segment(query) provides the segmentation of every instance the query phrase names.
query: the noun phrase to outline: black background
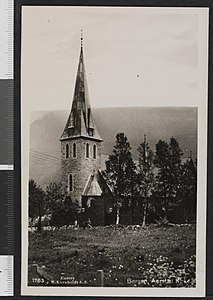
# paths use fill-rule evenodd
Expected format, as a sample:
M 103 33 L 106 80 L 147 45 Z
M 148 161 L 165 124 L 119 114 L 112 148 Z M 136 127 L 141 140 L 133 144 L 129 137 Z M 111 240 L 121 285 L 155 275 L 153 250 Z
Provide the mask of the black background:
M 13 178 L 14 180 L 13 172 L 12 170 L 8 171 L 4 170 L 0 170 L 0 216 L 1 214 L 0 221 L 0 255 L 13 255 L 14 251 L 14 239 L 13 230 L 14 226 L 13 221 L 13 208 L 14 204 L 13 199 Z M 8 218 L 8 214 L 10 214 L 10 218 Z
M 128 7 L 132 6 L 137 7 L 209 7 L 209 56 L 208 109 L 208 170 L 207 205 L 207 256 L 206 293 L 206 297 L 201 299 L 213 299 L 213 214 L 213 158 L 212 154 L 213 150 L 213 77 L 212 67 L 213 41 L 212 27 L 213 19 L 212 15 L 213 11 L 213 5 L 212 1 L 200 0 L 147 0 L 143 1 L 135 0 L 132 1 L 128 0 L 101 1 L 97 0 L 80 0 L 76 1 L 54 0 L 50 1 L 46 0 L 33 0 L 35 1 L 27 0 L 14 0 L 14 13 L 15 17 L 14 24 L 14 31 L 15 43 L 14 47 L 15 85 L 15 97 L 14 108 L 15 114 L 14 126 L 15 148 L 15 187 L 14 191 L 15 197 L 15 278 L 15 298 L 36 299 L 42 298 L 45 299 L 53 299 L 60 298 L 66 299 L 71 297 L 60 297 L 60 295 L 53 297 L 40 297 L 20 296 L 21 276 L 21 177 L 21 143 L 20 126 L 21 122 L 20 105 L 20 65 L 21 43 L 21 6 L 24 5 L 54 5 L 93 6 L 124 6 Z M 76 299 L 85 298 L 92 298 L 108 299 L 108 297 L 72 297 Z M 143 297 L 143 299 L 156 299 L 157 297 L 151 298 L 147 298 Z M 112 299 L 121 299 L 122 297 L 111 298 Z M 186 297 L 181 299 L 195 299 Z M 164 299 L 174 299 L 176 298 L 161 298 Z M 129 299 L 125 297 L 124 299 Z
M 12 110 L 12 104 L 13 80 L 11 79 L 0 79 L 0 97 L 1 101 L 0 112 L 0 135 L 1 139 L 0 154 L 0 164 L 13 164 L 13 131 Z M 10 113 L 10 116 L 8 116 L 8 113 Z

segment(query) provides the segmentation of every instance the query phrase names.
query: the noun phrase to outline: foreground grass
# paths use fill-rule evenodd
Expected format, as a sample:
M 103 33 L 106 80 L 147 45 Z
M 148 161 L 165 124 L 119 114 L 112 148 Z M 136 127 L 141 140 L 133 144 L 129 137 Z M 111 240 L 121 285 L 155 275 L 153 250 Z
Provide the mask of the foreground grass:
M 157 227 L 153 225 L 143 229 L 134 230 L 130 227 L 102 227 L 81 229 L 75 230 L 71 228 L 67 230 L 51 231 L 46 231 L 40 234 L 29 232 L 29 264 L 38 264 L 52 280 L 45 279 L 41 283 L 49 285 L 84 286 L 96 286 L 100 285 L 100 270 L 104 270 L 104 286 L 175 287 L 195 287 L 195 254 L 196 230 L 194 225 L 185 226 Z M 29 285 L 38 285 L 33 272 L 29 272 Z

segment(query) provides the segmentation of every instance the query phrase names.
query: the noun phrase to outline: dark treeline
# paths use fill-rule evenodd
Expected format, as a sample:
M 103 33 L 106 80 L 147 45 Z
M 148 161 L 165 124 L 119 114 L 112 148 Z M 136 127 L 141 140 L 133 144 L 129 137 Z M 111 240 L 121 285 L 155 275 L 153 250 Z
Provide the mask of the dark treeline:
M 144 135 L 144 141 L 138 146 L 138 160 L 137 164 L 133 161 L 130 144 L 124 133 L 119 133 L 116 137 L 115 145 L 112 153 L 106 162 L 106 168 L 103 173 L 114 194 L 116 200 L 117 214 L 117 223 L 121 222 L 119 217 L 123 214 L 132 212 L 132 223 L 135 223 L 134 219 L 134 215 L 141 215 L 141 223 L 143 226 L 148 222 L 159 222 L 163 223 L 174 222 L 190 222 L 195 221 L 196 213 L 196 198 L 197 176 L 196 166 L 190 156 L 185 162 L 181 159 L 183 154 L 178 142 L 174 137 L 170 138 L 169 142 L 159 140 L 156 146 L 155 153 L 152 151 Z
M 102 173 L 113 193 L 114 197 L 114 204 L 116 211 L 116 224 L 123 223 L 140 224 L 144 226 L 148 223 L 153 222 L 157 222 L 165 224 L 169 222 L 178 223 L 194 222 L 196 218 L 197 169 L 191 157 L 183 161 L 182 156 L 183 154 L 178 142 L 173 136 L 168 142 L 159 140 L 154 151 L 150 148 L 145 135 L 143 141 L 138 148 L 138 162 L 134 162 L 131 152 L 131 147 L 125 134 L 119 132 L 116 136 L 116 141 L 112 153 L 106 162 L 106 168 Z M 40 232 L 46 219 L 46 224 L 58 227 L 73 224 L 77 221 L 79 212 L 78 204 L 71 199 L 63 188 L 61 183 L 50 183 L 44 191 L 34 180 L 29 180 L 29 216 L 31 224 L 35 224 Z M 130 219 L 126 221 L 122 221 L 127 214 Z
M 77 203 L 72 201 L 70 196 L 67 196 L 65 191 L 60 182 L 59 184 L 54 182 L 49 184 L 44 191 L 32 178 L 29 182 L 29 216 L 31 223 L 37 226 L 38 231 L 41 231 L 43 225 L 50 225 L 58 227 L 67 226 L 74 223 L 77 219 L 78 207 Z

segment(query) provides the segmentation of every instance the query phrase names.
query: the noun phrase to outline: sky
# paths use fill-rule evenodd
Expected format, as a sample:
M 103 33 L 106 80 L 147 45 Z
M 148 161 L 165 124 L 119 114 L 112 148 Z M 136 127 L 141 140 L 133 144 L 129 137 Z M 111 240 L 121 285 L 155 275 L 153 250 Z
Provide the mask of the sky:
M 28 103 L 30 110 L 48 110 L 69 109 L 72 101 L 80 49 L 80 39 L 81 29 L 83 29 L 84 43 L 84 54 L 91 107 L 157 106 L 197 106 L 199 78 L 199 9 L 158 8 L 154 9 L 147 8 L 95 7 L 23 7 L 22 22 L 22 96 Z

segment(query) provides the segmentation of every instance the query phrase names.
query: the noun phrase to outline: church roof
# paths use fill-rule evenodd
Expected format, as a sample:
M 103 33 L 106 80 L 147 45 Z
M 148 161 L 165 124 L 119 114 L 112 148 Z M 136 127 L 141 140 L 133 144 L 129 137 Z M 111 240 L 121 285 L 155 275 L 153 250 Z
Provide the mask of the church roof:
M 85 196 L 100 196 L 105 193 L 110 194 L 108 195 L 113 196 L 112 192 L 102 175 L 100 170 L 97 170 L 97 171 L 90 175 L 86 184 L 82 195 Z
M 194 176 L 195 178 L 197 175 L 196 166 L 191 156 L 187 159 L 187 160 L 185 164 L 185 168 L 189 170 Z
M 101 196 L 103 191 L 102 190 L 100 186 L 98 181 L 97 174 L 92 174 L 92 176 L 91 174 L 87 183 L 83 192 L 83 196 Z
M 81 36 L 81 45 L 79 61 L 77 73 L 74 93 L 71 111 L 69 115 L 68 119 L 60 140 L 68 139 L 78 137 L 84 137 L 96 140 L 103 141 L 99 135 L 96 127 L 94 121 L 89 101 L 89 97 L 86 77 L 84 61 L 83 50 L 83 39 Z

